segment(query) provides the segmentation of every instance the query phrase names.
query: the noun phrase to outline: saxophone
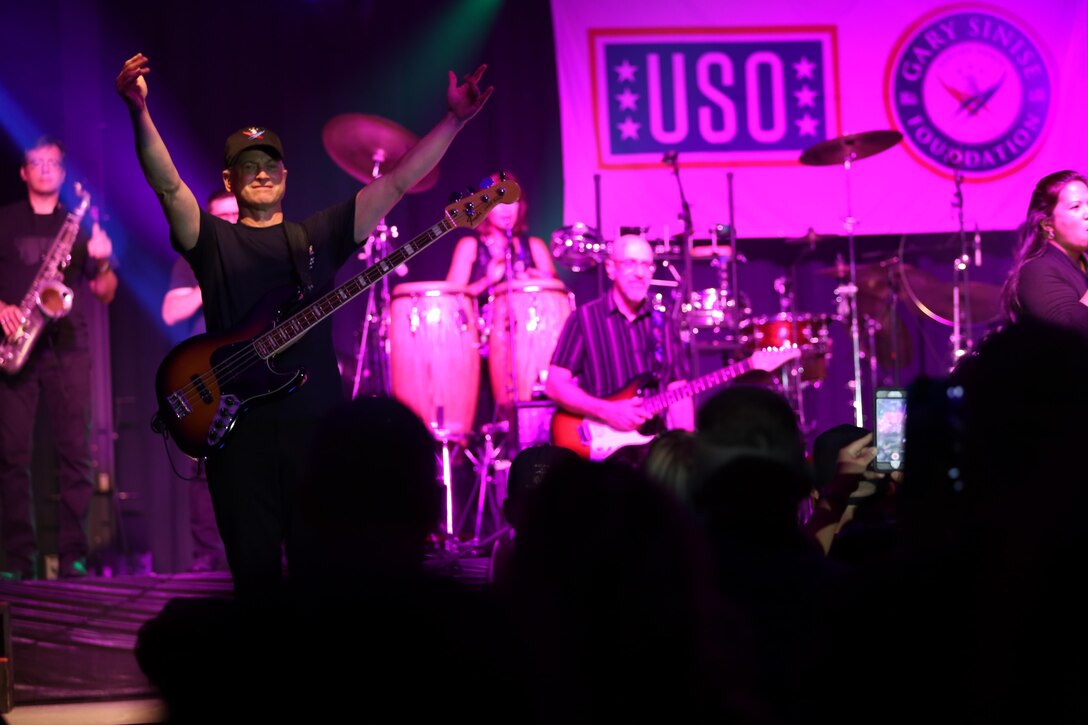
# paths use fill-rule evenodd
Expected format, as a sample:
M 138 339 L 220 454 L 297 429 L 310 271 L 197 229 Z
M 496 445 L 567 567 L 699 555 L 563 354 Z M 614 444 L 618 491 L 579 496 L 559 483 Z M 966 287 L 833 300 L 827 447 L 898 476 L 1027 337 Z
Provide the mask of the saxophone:
M 12 337 L 0 340 L 0 369 L 5 373 L 14 375 L 23 368 L 35 344 L 50 320 L 59 319 L 69 313 L 73 299 L 73 291 L 63 283 L 63 272 L 70 262 L 72 249 L 81 223 L 90 203 L 90 195 L 77 183 L 75 190 L 80 202 L 77 208 L 69 213 L 50 248 L 38 273 L 19 306 L 23 321 Z

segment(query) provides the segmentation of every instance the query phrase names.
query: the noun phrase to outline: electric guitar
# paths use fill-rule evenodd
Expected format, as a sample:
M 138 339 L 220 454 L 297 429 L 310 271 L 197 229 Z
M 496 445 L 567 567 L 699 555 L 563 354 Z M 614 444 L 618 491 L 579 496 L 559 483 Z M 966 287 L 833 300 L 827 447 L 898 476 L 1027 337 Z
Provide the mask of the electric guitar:
M 641 429 L 633 431 L 618 431 L 604 423 L 559 410 L 554 415 L 551 424 L 551 436 L 553 444 L 572 450 L 584 458 L 596 461 L 603 460 L 621 447 L 648 443 L 655 437 L 649 434 L 654 426 L 656 416 L 675 403 L 724 384 L 741 374 L 753 370 L 773 371 L 790 361 L 800 357 L 801 352 L 796 346 L 758 350 L 751 357 L 708 374 L 677 388 L 644 397 L 641 405 L 652 417 Z M 618 392 L 604 399 L 612 401 L 625 400 L 641 394 L 645 388 L 654 382 L 652 374 L 645 373 L 637 377 Z
M 521 193 L 517 180 L 504 171 L 483 180 L 480 191 L 448 204 L 439 222 L 318 300 L 299 304 L 299 290 L 291 288 L 275 290 L 260 301 L 241 323 L 225 333 L 199 335 L 179 344 L 163 360 L 156 375 L 156 395 L 159 408 L 152 424 L 154 430 L 168 432 L 182 452 L 194 458 L 204 457 L 225 445 L 238 420 L 251 406 L 287 395 L 304 383 L 308 374 L 303 367 L 278 371 L 274 358 L 300 339 L 304 334 L 441 237 L 458 227 L 475 228 L 496 205 L 517 202 Z

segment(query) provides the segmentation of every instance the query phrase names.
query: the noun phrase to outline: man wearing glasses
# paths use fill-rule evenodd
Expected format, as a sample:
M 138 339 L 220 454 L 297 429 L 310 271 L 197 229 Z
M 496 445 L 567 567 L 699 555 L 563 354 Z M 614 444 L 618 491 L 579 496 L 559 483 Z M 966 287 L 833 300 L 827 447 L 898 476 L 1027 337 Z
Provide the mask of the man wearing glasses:
M 687 357 L 682 349 L 676 324 L 664 313 L 654 308 L 647 296 L 656 266 L 650 244 L 640 236 L 626 235 L 616 240 L 610 258 L 605 261 L 606 272 L 613 285 L 603 296 L 582 306 L 567 319 L 552 357 L 546 385 L 547 395 L 566 411 L 603 423 L 616 431 L 626 432 L 640 428 L 650 417 L 639 396 L 623 399 L 608 399 L 641 374 L 651 373 L 661 388 L 682 386 L 688 375 Z M 667 427 L 692 430 L 694 426 L 693 404 L 689 397 L 669 408 Z
M 91 359 L 85 310 L 90 296 L 108 304 L 114 297 L 118 282 L 110 263 L 111 239 L 94 223 L 91 234 L 78 233 L 63 277 L 64 285 L 73 291 L 71 311 L 46 325 L 23 366 L 16 374 L 0 374 L 0 504 L 6 561 L 0 579 L 35 579 L 38 550 L 32 512 L 30 475 L 35 424 L 40 399 L 47 411 L 57 459 L 59 498 L 57 546 L 61 578 L 86 576 L 87 537 L 84 523 L 93 490 L 93 467 L 90 449 Z M 66 177 L 64 148 L 59 141 L 45 136 L 26 149 L 20 175 L 27 187 L 27 199 L 0 208 L 0 335 L 10 342 L 17 338 L 25 322 L 20 303 L 27 296 L 49 250 L 53 247 L 69 212 L 60 202 L 60 193 Z

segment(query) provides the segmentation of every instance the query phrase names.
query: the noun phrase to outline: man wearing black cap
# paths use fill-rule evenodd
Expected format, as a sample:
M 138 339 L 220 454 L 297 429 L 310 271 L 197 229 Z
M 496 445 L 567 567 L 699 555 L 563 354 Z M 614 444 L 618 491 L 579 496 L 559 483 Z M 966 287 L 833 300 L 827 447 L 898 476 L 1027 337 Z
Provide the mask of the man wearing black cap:
M 479 90 L 484 65 L 458 83 L 454 74 L 449 74 L 446 115 L 395 167 L 344 202 L 325 209 L 297 225 L 285 221 L 282 208 L 287 172 L 283 145 L 275 133 L 258 125 L 241 129 L 226 139 L 223 184 L 238 200 L 239 220 L 234 226 L 201 210 L 190 188 L 182 181 L 148 111 L 145 75 L 150 72 L 147 58 L 140 53 L 127 60 L 116 80 L 116 88 L 130 110 L 139 161 L 169 223 L 172 244 L 189 261 L 201 286 L 208 332 L 217 334 L 235 327 L 269 292 L 291 285 L 312 286 L 315 295 L 330 290 L 335 273 L 405 193 L 436 165 L 458 132 L 483 106 L 493 89 Z M 280 369 L 306 368 L 307 382 L 297 391 L 277 401 L 256 405 L 234 429 L 225 447 L 208 457 L 207 472 L 217 519 L 239 596 L 255 601 L 279 587 L 283 543 L 292 577 L 309 577 L 316 559 L 313 540 L 295 502 L 317 422 L 343 398 L 333 347 L 331 325 L 317 326 L 276 359 Z

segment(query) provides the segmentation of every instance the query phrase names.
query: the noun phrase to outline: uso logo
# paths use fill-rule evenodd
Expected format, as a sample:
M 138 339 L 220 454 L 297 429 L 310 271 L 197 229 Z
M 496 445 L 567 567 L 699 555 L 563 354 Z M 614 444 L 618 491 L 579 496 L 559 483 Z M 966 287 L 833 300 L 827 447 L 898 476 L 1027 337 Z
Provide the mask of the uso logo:
M 996 178 L 1011 173 L 1026 164 L 1037 152 L 1046 133 L 1053 106 L 1052 91 L 1055 84 L 1043 47 L 1024 23 L 1000 9 L 981 5 L 954 5 L 932 12 L 906 30 L 890 55 L 885 78 L 885 99 L 890 122 L 903 133 L 907 150 L 919 163 L 938 173 L 960 170 L 977 178 Z

